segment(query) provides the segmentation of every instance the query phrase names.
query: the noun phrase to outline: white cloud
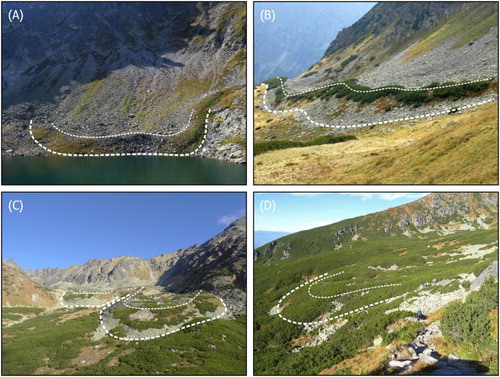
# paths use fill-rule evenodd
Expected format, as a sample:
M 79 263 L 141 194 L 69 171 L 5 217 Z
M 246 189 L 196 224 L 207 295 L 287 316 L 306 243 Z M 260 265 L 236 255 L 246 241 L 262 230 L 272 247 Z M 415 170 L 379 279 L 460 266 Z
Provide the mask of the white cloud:
M 296 196 L 313 197 L 323 195 L 329 194 L 327 193 L 314 193 L 310 192 L 312 193 L 291 193 L 292 196 Z
M 219 218 L 217 222 L 219 224 L 221 224 L 227 226 L 234 222 L 236 220 L 245 215 L 245 209 L 241 209 L 236 212 L 237 213 L 232 214 L 224 215 Z
M 393 201 L 400 198 L 418 199 L 428 194 L 425 193 L 340 193 L 343 195 L 353 196 L 362 198 L 360 200 L 366 201 L 370 199 L 376 199 L 388 201 Z

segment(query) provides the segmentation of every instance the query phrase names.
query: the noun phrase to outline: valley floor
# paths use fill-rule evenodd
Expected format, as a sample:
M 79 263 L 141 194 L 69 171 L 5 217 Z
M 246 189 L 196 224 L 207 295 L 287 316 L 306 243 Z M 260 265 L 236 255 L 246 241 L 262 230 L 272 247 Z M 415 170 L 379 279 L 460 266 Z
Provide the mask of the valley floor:
M 203 291 L 182 295 L 167 293 L 152 287 L 141 290 L 121 290 L 100 295 L 93 292 L 65 292 L 60 298 L 60 308 L 49 310 L 15 307 L 1 310 L 8 313 L 2 334 L 2 375 L 40 374 L 87 374 L 91 375 L 114 374 L 136 375 L 141 374 L 189 374 L 240 375 L 246 372 L 246 320 L 244 316 L 236 316 L 229 314 L 223 300 Z

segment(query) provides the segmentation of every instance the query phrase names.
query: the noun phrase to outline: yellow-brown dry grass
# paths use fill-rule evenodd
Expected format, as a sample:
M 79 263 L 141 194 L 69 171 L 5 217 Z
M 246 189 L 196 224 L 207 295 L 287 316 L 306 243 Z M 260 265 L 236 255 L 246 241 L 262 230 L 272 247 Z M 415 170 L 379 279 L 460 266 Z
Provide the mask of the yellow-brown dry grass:
M 259 85 L 254 91 L 254 142 L 260 142 L 274 140 L 308 141 L 325 134 L 325 129 L 309 127 L 305 127 L 300 121 L 295 120 L 292 114 L 273 114 L 266 111 L 261 108 L 263 94 L 265 90 L 265 85 Z
M 353 132 L 359 139 L 342 143 L 272 151 L 255 157 L 255 184 L 496 184 L 498 180 L 498 101 L 457 114 L 416 122 L 410 128 L 408 121 L 386 126 L 378 126 L 373 129 L 366 127 Z
M 390 351 L 381 345 L 371 350 L 362 353 L 352 358 L 344 360 L 342 362 L 320 372 L 319 375 L 332 375 L 337 371 L 345 368 L 349 370 L 351 374 L 355 375 L 368 374 L 377 374 L 380 372 L 388 358 Z
M 57 323 L 58 325 L 70 320 L 81 317 L 90 315 L 91 314 L 100 310 L 97 308 L 86 308 L 84 309 L 68 313 L 62 315 Z
M 440 321 L 443 317 L 446 307 L 443 307 L 434 312 L 429 314 L 427 317 L 427 321 L 429 322 Z
M 95 364 L 102 360 L 109 354 L 113 351 L 109 348 L 91 346 L 87 346 L 82 348 L 80 353 L 77 357 L 72 360 L 72 365 L 79 366 L 86 366 Z

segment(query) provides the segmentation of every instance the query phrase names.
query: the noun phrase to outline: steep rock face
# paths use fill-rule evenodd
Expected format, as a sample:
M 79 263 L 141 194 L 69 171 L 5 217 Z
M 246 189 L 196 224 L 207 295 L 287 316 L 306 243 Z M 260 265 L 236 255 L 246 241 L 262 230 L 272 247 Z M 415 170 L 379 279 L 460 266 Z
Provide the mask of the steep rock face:
M 62 3 L 24 4 L 23 9 L 26 19 L 22 24 L 6 23 L 2 26 L 4 51 L 2 72 L 3 84 L 3 153 L 11 155 L 33 155 L 41 152 L 30 140 L 26 127 L 31 118 L 35 127 L 44 131 L 45 142 L 56 146 L 67 143 L 74 149 L 85 148 L 81 140 L 68 138 L 54 131 L 50 125 L 53 122 L 66 131 L 76 134 L 102 135 L 133 131 L 172 133 L 186 127 L 192 110 L 191 129 L 166 141 L 144 138 L 111 139 L 92 146 L 95 150 L 120 151 L 137 151 L 147 149 L 188 150 L 199 141 L 199 133 L 203 131 L 205 114 L 209 107 L 219 112 L 228 111 L 230 120 L 214 119 L 214 130 L 208 134 L 209 147 L 203 150 L 202 156 L 243 161 L 244 153 L 237 158 L 231 155 L 242 148 L 238 143 L 230 143 L 231 152 L 225 154 L 217 150 L 218 143 L 237 137 L 244 138 L 246 19 L 245 7 L 240 3 Z M 8 11 L 5 6 L 2 10 L 4 17 Z
M 377 232 L 379 237 L 388 237 L 399 234 L 410 237 L 417 236 L 430 232 L 440 232 L 444 234 L 462 230 L 469 230 L 492 229 L 498 227 L 498 195 L 494 193 L 432 193 L 416 201 L 376 213 L 351 219 L 341 221 L 337 223 L 283 237 L 256 249 L 254 253 L 254 258 L 257 263 L 267 263 L 270 258 L 281 259 L 285 252 L 290 258 L 294 256 L 294 247 L 300 244 L 302 249 L 308 248 L 312 242 L 306 240 L 316 240 L 330 244 L 331 249 L 335 249 L 348 242 L 369 232 Z
M 336 38 L 330 45 L 325 53 L 325 57 L 333 54 L 339 50 L 344 49 L 351 45 L 355 45 L 363 41 L 367 35 L 372 35 L 375 37 L 382 36 L 386 43 L 393 43 L 404 44 L 410 40 L 417 32 L 428 31 L 439 23 L 462 9 L 472 8 L 473 3 L 462 3 L 456 2 L 448 3 L 430 2 L 423 5 L 412 2 L 402 2 L 398 3 L 379 3 L 353 25 L 340 31 Z M 395 18 L 398 21 L 394 23 Z
M 160 277 L 158 283 L 178 292 L 189 291 L 201 288 L 210 291 L 215 291 L 224 294 L 229 294 L 232 290 L 236 289 L 241 297 L 240 304 L 244 305 L 244 293 L 246 289 L 246 218 L 241 218 L 233 223 L 221 233 L 205 243 L 191 247 L 180 254 L 177 262 Z
M 460 81 L 497 76 L 498 65 L 496 57 L 498 53 L 498 3 L 462 2 L 428 2 L 424 3 L 408 2 L 386 2 L 378 4 L 359 20 L 351 26 L 342 30 L 326 51 L 323 60 L 313 69 L 321 75 L 324 69 L 332 68 L 327 72 L 330 76 L 343 79 L 357 77 L 362 84 L 377 86 L 397 83 L 401 85 L 421 85 L 435 81 Z M 343 63 L 349 57 L 349 62 Z
M 49 308 L 55 306 L 58 302 L 56 295 L 49 289 L 33 281 L 18 269 L 12 267 L 7 263 L 3 262 L 2 265 L 2 306 L 5 307 L 20 306 Z
M 399 220 L 385 220 L 385 227 L 391 229 L 398 228 L 403 231 L 407 229 L 411 226 L 417 231 L 425 231 L 425 228 L 438 230 L 441 229 L 466 229 L 464 228 L 485 229 L 498 226 L 495 213 L 498 206 L 498 195 L 491 193 L 480 194 L 470 193 L 435 193 L 427 196 L 417 201 L 381 212 L 380 217 L 388 215 Z

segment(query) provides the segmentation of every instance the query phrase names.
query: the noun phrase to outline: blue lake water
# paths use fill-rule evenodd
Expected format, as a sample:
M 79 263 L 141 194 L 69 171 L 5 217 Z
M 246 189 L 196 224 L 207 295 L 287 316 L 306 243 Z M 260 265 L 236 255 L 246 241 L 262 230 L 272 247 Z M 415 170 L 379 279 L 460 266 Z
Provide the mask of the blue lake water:
M 233 164 L 216 160 L 185 157 L 116 157 L 94 158 L 48 157 L 2 157 L 2 183 L 7 185 L 58 184 L 145 184 L 207 184 L 246 184 L 246 165 Z

